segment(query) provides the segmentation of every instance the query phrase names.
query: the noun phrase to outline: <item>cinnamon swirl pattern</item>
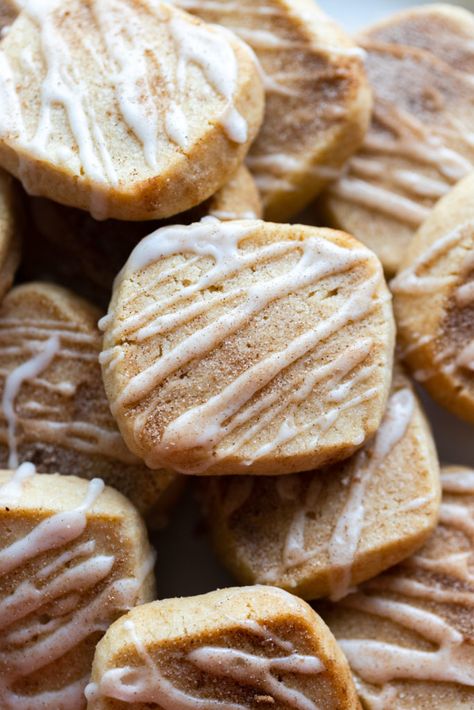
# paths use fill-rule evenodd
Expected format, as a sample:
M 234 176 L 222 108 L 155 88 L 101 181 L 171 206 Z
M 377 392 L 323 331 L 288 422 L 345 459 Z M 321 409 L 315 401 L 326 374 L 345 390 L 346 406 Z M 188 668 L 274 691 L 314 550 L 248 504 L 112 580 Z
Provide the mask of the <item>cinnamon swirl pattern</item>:
M 86 707 L 84 689 L 89 679 L 95 645 L 111 622 L 136 604 L 151 600 L 153 591 L 152 574 L 154 558 L 148 545 L 143 525 L 133 507 L 115 491 L 105 488 L 100 478 L 89 482 L 73 477 L 35 474 L 32 464 L 23 464 L 15 473 L 0 471 L 0 531 L 0 697 L 4 710 L 29 710 L 34 707 L 80 710 Z
M 195 225 L 162 228 L 142 241 L 135 249 L 116 282 L 109 313 L 103 321 L 105 349 L 101 358 L 106 389 L 116 420 L 129 447 L 151 467 L 166 466 L 185 473 L 286 473 L 310 468 L 349 455 L 376 430 L 382 415 L 391 376 L 393 329 L 390 301 L 377 258 L 345 234 L 299 226 L 289 226 L 249 221 L 220 222 L 207 217 Z
M 425 708 L 469 707 L 474 701 L 472 606 L 474 595 L 473 565 L 474 535 L 472 520 L 474 501 L 474 471 L 460 467 L 446 467 L 442 473 L 443 499 L 441 506 L 439 526 L 429 542 L 417 553 L 395 568 L 367 583 L 355 594 L 348 597 L 334 607 L 324 608 L 323 613 L 350 662 L 361 699 L 370 710 L 407 710 L 414 707 Z
M 93 681 L 86 689 L 90 710 L 106 710 L 144 703 L 154 704 L 166 710 L 179 707 L 185 710 L 211 709 L 218 710 L 256 710 L 268 704 L 279 710 L 328 710 L 336 707 L 342 710 L 354 710 L 358 705 L 346 664 L 331 635 L 314 612 L 301 600 L 275 588 L 251 587 L 238 589 L 228 589 L 193 598 L 160 601 L 134 610 L 114 624 L 97 648 L 94 662 Z
M 355 586 L 405 557 L 420 546 L 436 525 L 440 494 L 438 466 L 433 439 L 407 378 L 397 373 L 384 417 L 375 437 L 350 459 L 326 469 L 283 477 L 249 477 L 205 480 L 200 485 L 200 493 L 214 545 L 222 561 L 241 582 L 276 584 L 307 599 L 330 595 L 334 600 L 343 597 Z

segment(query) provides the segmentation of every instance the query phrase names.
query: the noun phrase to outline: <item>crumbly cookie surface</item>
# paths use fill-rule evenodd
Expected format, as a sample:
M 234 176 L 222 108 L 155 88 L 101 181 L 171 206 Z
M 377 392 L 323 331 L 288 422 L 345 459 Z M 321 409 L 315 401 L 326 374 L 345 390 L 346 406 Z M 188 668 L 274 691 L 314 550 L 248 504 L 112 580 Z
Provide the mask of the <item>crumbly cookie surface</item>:
M 111 710 L 157 708 L 206 708 L 218 710 L 259 710 L 267 706 L 281 710 L 360 710 L 346 662 L 324 623 L 306 603 L 281 590 L 256 586 L 222 590 L 198 597 L 164 600 L 134 610 L 114 624 L 97 648 L 91 684 L 86 691 L 89 710 Z
M 276 474 L 305 470 L 349 455 L 377 429 L 383 413 L 391 378 L 393 327 L 390 301 L 379 262 L 373 254 L 346 234 L 296 225 L 279 225 L 249 220 L 228 222 L 207 218 L 193 225 L 168 227 L 152 234 L 137 246 L 117 280 L 108 316 L 104 320 L 104 352 L 101 357 L 105 385 L 113 413 L 129 447 L 152 467 L 164 465 L 185 473 L 253 473 Z

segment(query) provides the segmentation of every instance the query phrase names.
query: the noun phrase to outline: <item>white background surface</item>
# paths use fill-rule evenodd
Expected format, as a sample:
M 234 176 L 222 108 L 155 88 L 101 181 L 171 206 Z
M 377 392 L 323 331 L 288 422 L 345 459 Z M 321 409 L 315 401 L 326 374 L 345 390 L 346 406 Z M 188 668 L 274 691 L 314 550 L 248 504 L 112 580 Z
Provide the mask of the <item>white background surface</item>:
M 192 595 L 235 584 L 234 580 L 226 573 L 215 559 L 207 541 L 193 494 L 193 481 L 190 481 L 187 494 L 179 504 L 166 530 L 156 536 L 158 555 L 157 570 L 159 597 Z M 466 424 L 442 410 L 421 393 L 432 423 L 440 458 L 445 463 L 456 463 L 474 466 L 474 427 Z M 320 5 L 349 31 L 353 32 L 398 10 L 408 7 L 416 3 L 404 0 L 320 0 Z M 453 3 L 474 11 L 474 0 Z M 428 2 L 417 2 L 418 6 Z

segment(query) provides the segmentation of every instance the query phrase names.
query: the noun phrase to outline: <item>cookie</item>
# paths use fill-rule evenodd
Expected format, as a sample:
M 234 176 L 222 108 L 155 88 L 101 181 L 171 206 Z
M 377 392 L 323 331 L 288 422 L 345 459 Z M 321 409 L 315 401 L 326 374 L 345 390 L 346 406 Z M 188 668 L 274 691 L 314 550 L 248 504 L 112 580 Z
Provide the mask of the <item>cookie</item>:
M 7 295 L 0 309 L 0 466 L 14 468 L 22 461 L 32 461 L 40 472 L 72 474 L 87 478 L 100 477 L 129 497 L 143 513 L 148 515 L 151 523 L 158 523 L 177 494 L 181 484 L 176 475 L 163 471 L 150 471 L 127 449 L 110 413 L 102 382 L 98 358 L 101 346 L 101 337 L 96 325 L 98 314 L 94 308 L 68 291 L 52 285 L 35 283 L 16 287 Z
M 137 243 L 155 229 L 168 223 L 191 223 L 210 213 L 221 219 L 234 219 L 259 218 L 262 213 L 261 201 L 254 181 L 249 172 L 244 166 L 240 166 L 233 178 L 208 200 L 195 208 L 166 221 L 144 222 L 126 222 L 115 220 L 97 221 L 84 211 L 63 206 L 42 198 L 32 198 L 29 202 L 29 224 L 25 231 L 23 256 L 20 272 L 21 279 L 28 281 L 40 279 L 54 282 L 69 288 L 106 310 L 110 300 L 113 281 Z
M 434 399 L 457 415 L 474 424 L 474 177 L 473 173 L 457 185 L 447 196 L 440 201 L 415 236 L 404 256 L 399 273 L 392 283 L 401 354 L 417 379 L 422 382 Z
M 27 192 L 90 211 L 97 218 L 111 217 L 126 220 L 145 220 L 171 216 L 201 203 L 228 181 L 243 160 L 259 128 L 263 113 L 263 90 L 255 59 L 245 44 L 222 28 L 212 27 L 160 0 L 125 0 L 118 5 L 110 0 L 95 5 L 88 0 L 72 0 L 65 5 L 58 0 L 46 3 L 27 3 L 2 43 L 0 54 L 0 89 L 5 108 L 0 121 L 0 164 L 21 180 Z
M 377 429 L 385 407 L 391 376 L 393 337 L 392 311 L 380 264 L 371 252 L 345 233 L 296 225 L 281 225 L 249 220 L 222 222 L 210 217 L 192 225 L 167 227 L 150 235 L 136 247 L 115 283 L 109 313 L 104 322 L 103 377 L 112 410 L 129 448 L 151 467 L 167 467 L 188 474 L 280 474 L 309 469 L 350 455 Z
M 428 40 L 430 48 L 421 48 L 421 40 L 414 47 L 408 44 L 412 35 L 405 12 L 385 22 L 383 33 L 377 24 L 363 33 L 358 39 L 367 53 L 366 68 L 375 93 L 374 117 L 361 150 L 350 160 L 346 173 L 330 187 L 321 200 L 321 207 L 330 224 L 349 231 L 375 251 L 390 275 L 396 271 L 411 239 L 438 199 L 446 194 L 454 184 L 474 169 L 474 145 L 470 136 L 474 129 L 474 88 L 471 75 L 460 71 L 455 61 L 448 63 L 445 56 L 459 46 L 465 47 L 467 40 L 474 43 L 474 24 L 472 20 L 463 26 L 453 25 L 452 33 L 443 35 L 443 51 L 437 49 L 439 40 Z M 437 13 L 436 5 L 430 9 L 432 22 Z M 391 43 L 391 36 L 397 33 L 398 43 Z
M 0 696 L 2 710 L 30 710 L 34 708 L 80 710 L 85 707 L 84 689 L 89 680 L 95 646 L 110 624 L 133 606 L 153 600 L 154 584 L 152 571 L 154 560 L 142 521 L 134 508 L 123 496 L 96 479 L 89 482 L 72 476 L 35 474 L 32 464 L 25 463 L 16 472 L 0 471 Z
M 348 593 L 349 589 L 399 561 L 420 547 L 436 525 L 439 505 L 439 472 L 434 443 L 426 420 L 408 379 L 399 372 L 395 379 L 384 417 L 375 437 L 350 459 L 322 470 L 282 477 L 216 477 L 202 481 L 200 492 L 214 546 L 223 562 L 241 583 L 264 583 L 277 585 L 307 599 L 331 595 L 338 598 Z
M 17 191 L 12 179 L 7 174 L 0 170 L 0 300 L 11 287 L 20 258 L 20 226 L 18 216 L 18 212 L 19 208 Z
M 284 710 L 360 710 L 346 661 L 324 623 L 305 602 L 279 589 L 256 586 L 222 590 L 195 597 L 164 600 L 136 608 L 112 625 L 96 649 L 91 683 L 86 690 L 89 710 L 116 710 L 129 707 L 139 710 L 153 706 L 164 710 L 200 708 L 230 710 L 259 710 L 266 707 Z
M 443 497 L 439 527 L 422 550 L 401 564 L 362 586 L 358 592 L 335 605 L 321 607 L 322 614 L 337 638 L 351 665 L 361 700 L 368 710 L 458 710 L 474 707 L 474 658 L 473 639 L 474 633 L 472 611 L 474 592 L 472 565 L 474 561 L 474 541 L 472 520 L 474 512 L 474 471 L 459 467 L 446 467 L 442 474 Z
M 250 151 L 248 162 L 263 196 L 266 220 L 285 221 L 302 209 L 334 177 L 347 159 L 361 144 L 370 120 L 371 94 L 363 67 L 363 53 L 345 33 L 311 0 L 267 0 L 257 3 L 251 0 L 236 3 L 220 0 L 211 3 L 206 0 L 173 0 L 175 4 L 209 22 L 222 24 L 233 31 L 252 47 L 262 66 L 266 97 L 266 106 L 264 123 Z

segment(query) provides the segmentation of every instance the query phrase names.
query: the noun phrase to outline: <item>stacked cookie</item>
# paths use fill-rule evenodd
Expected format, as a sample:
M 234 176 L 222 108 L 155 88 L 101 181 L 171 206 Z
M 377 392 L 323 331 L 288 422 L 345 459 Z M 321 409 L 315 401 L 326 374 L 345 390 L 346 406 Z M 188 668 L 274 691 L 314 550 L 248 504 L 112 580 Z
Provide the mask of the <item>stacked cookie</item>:
M 0 707 L 6 710 L 245 709 L 346 710 L 469 707 L 474 697 L 471 644 L 473 471 L 458 466 L 439 470 L 436 445 L 409 373 L 452 412 L 474 423 L 474 217 L 471 128 L 473 19 L 471 13 L 439 5 L 408 11 L 366 30 L 354 42 L 310 0 L 271 0 L 236 3 L 225 0 L 27 0 L 0 2 L 0 487 Z M 157 600 L 154 545 L 166 520 L 178 513 L 180 492 L 191 480 L 216 554 L 240 586 L 193 597 Z M 305 224 L 293 217 L 305 207 Z

